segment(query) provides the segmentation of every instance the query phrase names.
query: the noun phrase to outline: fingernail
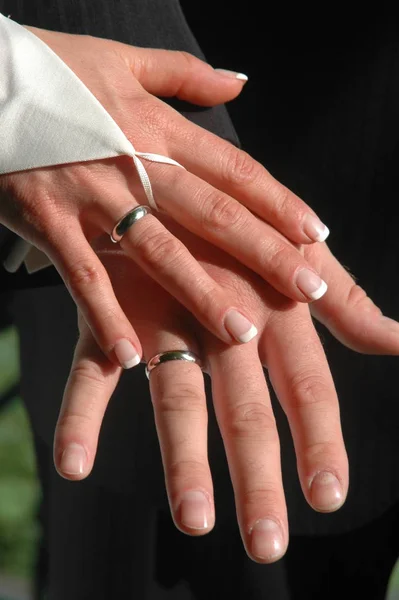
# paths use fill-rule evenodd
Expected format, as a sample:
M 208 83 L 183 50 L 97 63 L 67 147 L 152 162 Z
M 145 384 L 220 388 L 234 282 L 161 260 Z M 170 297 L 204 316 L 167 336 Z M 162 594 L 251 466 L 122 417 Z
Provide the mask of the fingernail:
M 182 524 L 188 528 L 193 529 L 207 529 L 212 523 L 212 519 L 213 519 L 208 499 L 203 492 L 192 490 L 184 493 L 182 498 L 180 510 L 180 519 Z
M 246 343 L 253 339 L 257 335 L 258 331 L 256 327 L 245 317 L 239 312 L 235 310 L 231 310 L 226 314 L 224 324 L 229 333 L 238 341 L 242 343 Z
M 303 229 L 305 233 L 311 240 L 320 242 L 324 242 L 327 238 L 330 232 L 327 226 L 322 223 L 319 218 L 311 214 L 307 214 L 303 221 Z
M 71 475 L 76 475 L 83 474 L 85 466 L 86 460 L 86 452 L 84 448 L 80 445 L 76 443 L 71 443 L 64 451 L 61 458 L 60 469 L 63 473 Z
M 319 472 L 314 478 L 311 484 L 311 502 L 314 508 L 324 511 L 331 511 L 340 507 L 343 502 L 343 494 L 341 485 L 337 478 L 330 472 Z
M 251 554 L 255 557 L 266 560 L 279 557 L 284 553 L 284 544 L 282 532 L 280 526 L 275 521 L 268 519 L 263 519 L 256 522 L 251 533 Z
M 241 81 L 246 82 L 248 81 L 248 76 L 240 72 L 230 71 L 232 70 L 220 69 L 218 68 L 214 70 L 221 74 L 228 76 L 228 77 L 237 79 Z
M 309 269 L 305 268 L 299 271 L 296 279 L 296 283 L 298 287 L 302 292 L 307 297 L 312 300 L 317 300 L 323 296 L 327 290 L 327 285 L 316 273 Z
M 115 345 L 114 350 L 117 358 L 121 365 L 125 369 L 129 369 L 133 367 L 138 365 L 141 361 L 140 357 L 136 350 L 129 340 L 125 339 L 120 339 Z

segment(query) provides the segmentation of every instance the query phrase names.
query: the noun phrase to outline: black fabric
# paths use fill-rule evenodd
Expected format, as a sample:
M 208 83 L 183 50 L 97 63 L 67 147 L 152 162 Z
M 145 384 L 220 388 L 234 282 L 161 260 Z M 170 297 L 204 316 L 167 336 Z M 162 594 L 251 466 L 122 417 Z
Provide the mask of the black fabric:
M 338 598 L 361 598 L 367 600 L 385 600 L 390 577 L 399 554 L 399 504 L 397 503 L 379 517 L 360 528 L 355 528 L 349 532 L 338 535 L 316 536 L 292 536 L 287 554 L 284 560 L 287 577 L 287 584 L 293 600 L 305 598 L 313 599 L 334 600 Z

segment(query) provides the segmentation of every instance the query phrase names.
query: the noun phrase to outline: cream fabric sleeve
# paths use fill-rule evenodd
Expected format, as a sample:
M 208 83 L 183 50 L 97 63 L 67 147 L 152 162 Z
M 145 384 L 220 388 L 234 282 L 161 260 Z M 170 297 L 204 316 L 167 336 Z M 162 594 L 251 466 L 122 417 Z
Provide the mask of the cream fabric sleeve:
M 170 158 L 153 154 L 137 152 L 118 125 L 91 92 L 67 65 L 40 39 L 28 30 L 0 13 L 0 174 L 53 165 L 95 160 L 124 155 L 131 156 L 143 185 L 149 204 L 156 208 L 148 175 L 139 157 L 156 162 L 161 162 L 181 166 Z M 26 242 L 20 244 L 14 259 L 15 264 L 25 262 L 30 272 L 51 264 L 47 257 L 37 250 L 29 257 L 31 246 Z

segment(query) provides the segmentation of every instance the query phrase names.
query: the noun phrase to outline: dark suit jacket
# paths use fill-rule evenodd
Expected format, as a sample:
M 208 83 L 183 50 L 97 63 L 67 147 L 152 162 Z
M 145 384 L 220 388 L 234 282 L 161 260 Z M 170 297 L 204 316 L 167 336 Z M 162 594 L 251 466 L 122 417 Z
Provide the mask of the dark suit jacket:
M 399 38 L 397 25 L 389 15 L 374 14 L 362 24 L 335 16 L 315 30 L 305 14 L 270 14 L 266 23 L 254 5 L 236 14 L 231 4 L 203 1 L 199 4 L 183 2 L 189 23 L 212 65 L 244 71 L 251 77 L 240 98 L 228 107 L 243 147 L 266 165 L 276 176 L 305 199 L 331 228 L 329 245 L 340 260 L 351 270 L 386 314 L 399 320 L 398 246 L 397 237 L 398 218 L 399 110 Z M 296 472 L 295 458 L 286 419 L 274 400 L 281 438 L 283 469 L 292 533 L 336 533 L 358 527 L 382 513 L 399 498 L 399 457 L 397 371 L 398 358 L 362 356 L 345 349 L 324 330 L 320 330 L 340 398 L 344 434 L 350 461 L 351 484 L 347 504 L 334 515 L 319 515 L 310 509 L 303 498 Z M 0 0 L 0 10 L 21 22 L 45 28 L 107 37 L 139 45 L 184 49 L 202 55 L 185 22 L 177 0 L 63 2 L 46 0 L 20 0 L 15 8 L 15 1 Z M 62 392 L 73 342 L 70 338 L 62 366 L 52 356 L 53 372 L 48 366 L 46 388 L 40 387 L 40 399 L 31 396 L 46 360 L 33 355 L 35 348 L 29 333 L 29 302 L 34 304 L 40 332 L 45 328 L 49 312 L 41 314 L 33 292 L 26 301 L 17 295 L 16 316 L 26 348 L 23 355 L 26 365 L 26 393 L 35 425 L 49 444 L 57 411 L 53 399 Z M 126 392 L 132 384 L 146 395 L 145 380 L 137 374 L 126 374 L 125 400 L 120 391 L 104 425 L 103 449 L 131 435 L 125 427 L 122 435 L 117 421 L 135 410 Z M 229 506 L 228 513 L 234 517 L 234 507 L 226 497 L 231 493 L 221 445 L 215 428 L 210 450 L 220 502 Z M 102 448 L 92 480 L 100 485 L 133 491 L 136 479 L 124 480 L 124 468 L 113 471 Z M 223 108 L 212 110 L 185 110 L 189 118 L 234 141 L 234 130 Z M 34 286 L 42 274 L 23 279 L 23 285 Z M 48 303 L 45 311 L 60 310 Z

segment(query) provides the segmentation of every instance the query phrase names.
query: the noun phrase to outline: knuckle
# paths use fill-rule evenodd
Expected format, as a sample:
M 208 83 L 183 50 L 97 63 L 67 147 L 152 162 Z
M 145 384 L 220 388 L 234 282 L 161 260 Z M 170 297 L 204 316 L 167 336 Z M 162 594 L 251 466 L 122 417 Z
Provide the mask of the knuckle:
M 151 97 L 142 96 L 138 108 L 140 115 L 140 119 L 144 121 L 147 126 L 153 126 L 155 129 L 159 125 L 161 120 L 164 121 L 164 117 L 161 112 L 158 105 L 153 101 Z
M 378 308 L 367 294 L 359 285 L 353 284 L 350 289 L 348 295 L 347 299 L 347 303 L 350 309 L 359 310 L 370 312 L 375 312 L 381 315 L 382 311 Z
M 32 189 L 20 190 L 18 196 L 18 202 L 14 203 L 19 214 L 22 218 L 25 225 L 29 231 L 34 232 L 34 237 L 38 236 L 47 240 L 49 244 L 54 243 L 61 238 L 64 224 L 62 215 L 56 206 L 56 201 L 57 193 L 53 188 L 52 191 L 47 185 L 36 178 L 33 190 Z
M 59 417 L 57 425 L 57 430 L 58 436 L 63 433 L 67 433 L 69 431 L 73 431 L 75 435 L 78 431 L 82 431 L 86 429 L 92 425 L 93 421 L 92 416 L 88 413 L 81 411 L 76 410 L 72 411 L 68 411 Z
M 208 197 L 203 206 L 202 225 L 208 230 L 223 232 L 235 227 L 243 217 L 243 210 L 239 203 L 217 192 L 212 194 L 213 197 Z
M 271 484 L 270 485 L 256 488 L 244 489 L 242 495 L 243 502 L 247 508 L 253 507 L 257 510 L 260 506 L 264 509 L 266 509 L 266 514 L 273 515 L 282 503 L 281 494 L 276 487 Z
M 270 201 L 269 206 L 270 218 L 277 223 L 285 223 L 289 220 L 292 220 L 294 217 L 299 218 L 303 211 L 305 206 L 304 202 L 299 198 L 285 186 L 269 175 L 267 182 L 267 189 L 266 193 Z
M 283 226 L 289 222 L 295 220 L 299 222 L 304 213 L 308 211 L 306 204 L 285 186 L 280 183 L 277 183 L 275 194 L 276 199 L 271 208 L 272 217 L 276 223 Z
M 225 305 L 220 295 L 218 287 L 216 283 L 212 284 L 204 281 L 198 278 L 195 293 L 195 306 L 198 314 L 200 314 L 208 320 L 211 321 L 217 321 L 225 311 Z
M 302 455 L 303 455 L 302 459 L 310 463 L 320 464 L 331 463 L 331 459 L 334 459 L 337 455 L 337 442 L 340 440 L 332 441 L 327 440 L 320 442 L 314 442 L 306 445 L 303 450 Z
M 288 188 L 282 184 L 273 179 L 273 180 L 270 184 L 269 190 L 269 194 L 273 201 L 274 209 L 275 213 L 279 215 L 288 213 L 292 206 L 292 195 Z
M 271 247 L 269 246 L 264 248 L 264 254 L 267 255 L 262 257 L 262 262 L 267 264 L 270 272 L 281 274 L 281 273 L 285 272 L 288 264 L 292 263 L 292 250 L 287 244 L 278 242 Z
M 230 437 L 237 439 L 250 437 L 273 442 L 278 440 L 275 419 L 271 411 L 263 404 L 255 402 L 248 402 L 232 409 L 227 419 L 227 429 Z
M 205 460 L 204 461 L 192 459 L 187 459 L 183 460 L 179 460 L 169 463 L 167 467 L 168 478 L 171 484 L 174 480 L 180 482 L 188 478 L 191 480 L 199 480 L 208 478 L 208 469 Z
M 179 97 L 186 83 L 190 78 L 192 74 L 196 69 L 196 64 L 198 60 L 191 53 L 184 51 L 172 51 L 178 63 L 178 69 L 175 73 L 170 72 L 168 79 L 168 84 L 169 88 L 168 95 Z
M 367 295 L 365 291 L 357 284 L 353 284 L 350 289 L 348 295 L 348 300 L 347 298 L 348 305 L 352 308 L 357 308 L 361 304 L 367 299 Z
M 197 385 L 187 382 L 183 383 L 174 383 L 173 389 L 163 394 L 160 394 L 156 401 L 156 406 L 159 411 L 163 413 L 183 413 L 192 412 L 205 414 L 206 410 L 203 399 L 203 394 Z
M 51 172 L 38 170 L 27 173 L 17 173 L 6 179 L 2 188 L 2 212 L 8 222 L 13 225 L 17 224 L 20 231 L 22 225 L 25 235 L 42 247 L 47 241 L 49 246 L 57 247 L 57 241 L 64 237 L 64 228 L 71 224 L 66 220 L 68 214 L 64 197 L 66 192 L 60 188 Z
M 92 363 L 88 364 L 85 360 L 77 365 L 73 365 L 71 371 L 68 382 L 75 389 L 84 390 L 84 403 L 74 403 L 73 406 L 68 406 L 65 410 L 61 412 L 57 424 L 57 432 L 73 430 L 75 434 L 79 429 L 86 429 L 98 421 L 98 395 L 104 390 L 105 377 L 100 367 Z
M 233 146 L 229 145 L 226 148 L 223 158 L 223 175 L 226 182 L 231 185 L 240 187 L 254 184 L 259 178 L 264 168 L 247 153 Z
M 181 258 L 184 251 L 184 246 L 177 238 L 165 231 L 157 232 L 149 235 L 148 228 L 144 235 L 138 240 L 135 248 L 138 253 L 139 258 L 152 269 L 156 269 L 158 273 L 166 272 L 170 266 Z
M 142 96 L 139 102 L 136 102 L 136 114 L 146 134 L 159 141 L 160 135 L 164 136 L 165 131 L 169 130 L 172 122 L 161 102 L 156 99 L 152 96 Z
M 191 69 L 195 67 L 195 66 L 198 61 L 194 55 L 186 51 L 176 51 L 177 55 L 183 60 L 181 61 L 185 63 L 185 68 L 190 71 Z
M 86 262 L 79 262 L 68 268 L 66 279 L 66 283 L 74 295 L 78 297 L 84 295 L 88 288 L 96 286 L 101 282 L 102 276 L 97 266 Z
M 318 405 L 325 405 L 331 390 L 325 379 L 316 372 L 307 373 L 302 373 L 292 380 L 290 386 L 293 399 L 295 404 L 300 407 Z
M 77 383 L 89 385 L 89 387 L 97 389 L 102 388 L 105 382 L 105 376 L 100 367 L 100 366 L 95 363 L 84 361 L 80 361 L 80 363 L 72 366 L 71 373 L 70 377 Z

